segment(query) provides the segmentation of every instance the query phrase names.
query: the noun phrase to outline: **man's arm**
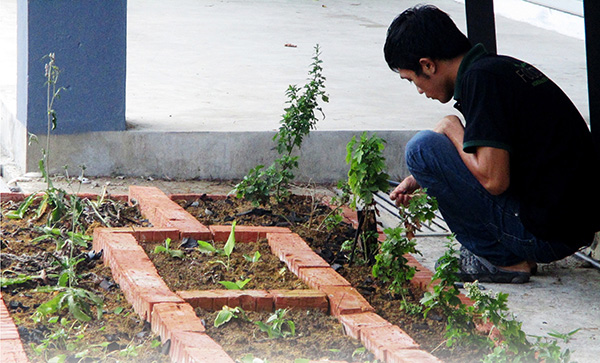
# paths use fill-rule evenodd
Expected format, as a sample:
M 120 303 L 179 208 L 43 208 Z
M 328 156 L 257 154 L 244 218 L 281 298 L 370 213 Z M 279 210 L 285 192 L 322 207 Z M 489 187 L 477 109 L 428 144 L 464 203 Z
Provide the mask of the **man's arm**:
M 458 151 L 461 158 L 469 170 L 486 190 L 493 195 L 498 195 L 507 190 L 510 184 L 509 159 L 509 151 L 491 147 L 478 147 L 475 153 L 465 153 L 463 149 L 464 127 L 457 116 L 451 115 L 443 118 L 436 126 L 433 131 L 446 135 L 452 142 Z

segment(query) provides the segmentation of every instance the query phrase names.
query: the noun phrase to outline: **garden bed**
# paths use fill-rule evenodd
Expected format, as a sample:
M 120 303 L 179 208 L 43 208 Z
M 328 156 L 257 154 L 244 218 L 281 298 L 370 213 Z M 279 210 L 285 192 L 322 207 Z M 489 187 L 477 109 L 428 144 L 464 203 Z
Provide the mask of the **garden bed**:
M 300 207 L 300 209 L 287 208 L 281 212 L 266 212 L 249 204 L 242 205 L 236 209 L 223 212 L 224 215 L 234 216 L 234 220 L 241 225 L 259 223 L 249 218 L 257 214 L 262 218 L 269 214 L 277 216 L 275 220 L 260 223 L 267 226 L 288 227 L 302 236 L 316 252 L 356 288 L 373 307 L 375 312 L 391 322 L 399 326 L 415 339 L 424 351 L 433 351 L 435 355 L 446 361 L 459 361 L 472 360 L 477 356 L 470 352 L 452 352 L 444 348 L 443 330 L 445 326 L 444 317 L 434 312 L 430 312 L 427 319 L 423 319 L 421 314 L 408 314 L 400 308 L 401 300 L 389 293 L 387 286 L 376 281 L 372 278 L 370 268 L 358 265 L 348 266 L 344 261 L 346 252 L 341 251 L 339 247 L 347 239 L 353 235 L 352 226 L 348 223 L 339 223 L 338 230 L 325 228 L 324 220 L 330 213 L 330 209 L 326 205 L 318 203 L 313 197 L 294 197 L 290 206 Z M 179 238 L 190 237 L 194 239 L 208 239 L 205 237 L 215 235 L 216 231 L 220 231 L 222 237 L 225 230 L 229 230 L 230 226 L 211 226 L 210 229 L 204 227 L 198 230 L 197 226 L 192 226 L 179 214 L 175 217 L 167 217 L 154 206 L 150 207 L 141 206 L 143 214 L 157 218 L 168 227 L 176 228 Z M 162 258 L 167 254 L 154 254 L 154 248 L 159 245 L 164 245 L 165 236 L 169 235 L 169 231 L 160 234 L 160 238 L 151 238 L 144 242 L 143 236 L 153 234 L 149 229 L 147 234 L 143 228 L 136 227 L 127 229 L 114 230 L 120 233 L 131 231 L 146 249 L 151 259 Z M 190 211 L 196 215 L 204 212 L 211 215 L 211 222 L 203 221 L 209 225 L 221 222 L 215 217 L 217 208 L 213 205 L 201 205 L 200 201 L 212 204 L 213 198 L 202 197 L 192 198 L 188 196 L 180 201 L 181 205 L 198 209 Z M 141 322 L 145 319 L 140 319 L 131 314 L 131 305 L 122 304 L 126 308 L 114 307 L 106 308 L 105 318 L 113 315 L 118 319 L 122 318 L 121 314 L 127 314 L 126 316 L 140 323 L 143 330 L 133 335 L 142 336 L 152 336 L 148 331 L 148 325 Z M 249 256 L 257 250 L 264 256 L 268 256 L 266 244 L 261 245 L 261 240 L 258 233 L 255 239 L 250 238 L 255 242 L 244 244 L 249 249 L 242 251 L 242 243 L 238 244 L 239 252 Z M 291 286 L 284 287 L 275 285 L 268 285 L 273 282 L 263 282 L 270 287 L 264 287 L 262 280 L 254 275 L 250 281 L 248 287 L 255 289 L 292 288 L 303 288 L 293 279 L 285 278 L 286 282 L 294 281 Z M 188 281 L 203 280 L 186 274 L 176 273 L 182 276 L 186 283 L 168 282 L 169 278 L 165 276 L 165 280 L 171 287 L 172 292 L 197 288 Z M 153 338 L 147 342 L 143 352 L 152 352 L 162 358 L 159 348 L 152 346 L 159 346 L 157 339 Z M 412 284 L 407 298 L 416 305 L 423 292 Z M 338 348 L 333 347 L 324 352 L 320 352 L 317 356 L 333 359 Z M 236 280 L 240 270 L 229 277 L 223 276 L 209 278 L 211 284 L 220 279 L 232 281 Z M 360 344 L 355 340 L 343 354 L 344 358 L 352 355 Z M 219 203 L 223 203 L 230 206 L 240 202 L 238 200 L 219 197 L 214 199 Z M 277 261 L 277 265 L 271 269 L 267 275 L 277 276 L 282 269 L 281 262 Z M 150 322 L 149 310 L 142 314 L 136 307 L 139 302 L 135 302 L 134 307 L 140 315 Z M 174 236 L 172 248 L 178 248 L 180 241 Z M 118 352 L 129 349 L 130 344 L 126 346 L 120 344 Z M 106 276 L 106 272 L 93 272 L 97 275 Z M 195 259 L 207 257 L 202 254 L 197 254 Z M 227 351 L 235 352 L 234 348 L 226 347 Z M 221 223 L 231 223 L 233 219 L 229 219 Z M 109 328 L 97 328 L 96 330 L 104 331 Z M 223 339 L 227 342 L 227 338 L 219 338 L 215 335 L 216 340 Z M 246 275 L 250 276 L 247 271 L 250 265 L 246 265 Z M 205 262 L 195 262 L 194 264 L 203 265 Z M 243 338 L 231 340 L 243 342 Z M 15 315 L 18 322 L 23 318 Z M 137 195 L 132 195 L 134 204 Z M 341 330 L 341 325 L 337 324 L 337 330 Z M 108 276 L 107 281 L 115 283 Z M 203 289 L 211 286 L 197 286 Z M 204 318 L 204 323 L 212 317 Z M 142 347 L 138 340 L 134 343 Z M 22 305 L 32 306 L 29 302 Z M 190 258 L 190 263 L 194 262 L 194 258 Z M 178 262 L 170 265 L 182 265 Z M 27 344 L 29 340 L 22 339 Z M 104 341 L 96 344 L 106 344 Z M 326 315 L 329 320 L 334 319 Z M 339 354 L 336 359 L 341 359 Z M 3 217 L 3 223 L 7 220 Z M 197 313 L 201 316 L 205 313 Z
M 5 215 L 19 206 L 18 202 L 3 199 L 0 224 L 1 236 L 1 262 L 2 276 L 7 278 L 26 275 L 33 277 L 29 282 L 2 287 L 2 297 L 9 312 L 16 325 L 27 356 L 31 362 L 46 361 L 55 357 L 61 357 L 70 361 L 108 361 L 135 362 L 144 361 L 169 362 L 169 357 L 160 351 L 160 344 L 148 325 L 134 313 L 132 306 L 127 301 L 114 281 L 110 268 L 103 264 L 99 254 L 91 251 L 91 241 L 73 245 L 73 251 L 67 245 L 60 247 L 57 241 L 64 240 L 72 227 L 68 218 L 60 224 L 60 232 L 57 236 L 45 231 L 47 212 L 36 218 L 32 212 L 36 210 L 37 204 L 21 219 L 9 219 Z M 87 322 L 79 322 L 64 309 L 37 322 L 33 318 L 39 306 L 51 300 L 60 291 L 36 292 L 37 288 L 57 286 L 58 280 L 56 276 L 63 272 L 60 262 L 70 255 L 82 261 L 76 265 L 76 272 L 79 276 L 77 287 L 91 292 L 102 299 L 102 319 L 94 318 Z M 131 226 L 138 227 L 149 226 L 148 221 L 142 218 L 138 210 L 121 201 L 106 200 L 97 208 L 104 222 L 89 207 L 84 210 L 79 227 L 90 239 L 94 229 L 106 222 L 115 227 Z M 91 306 L 90 311 L 95 315 L 96 309 Z M 83 205 L 88 205 L 85 197 Z
M 332 209 L 323 198 L 317 198 L 313 195 L 294 195 L 280 203 L 274 202 L 267 206 L 257 207 L 251 203 L 233 197 L 213 196 L 173 195 L 172 199 L 197 218 L 202 223 L 208 225 L 237 223 L 243 225 L 253 225 L 286 227 L 301 236 L 318 255 L 335 268 L 337 272 L 359 291 L 380 316 L 408 333 L 420 346 L 424 350 L 432 353 L 443 361 L 454 362 L 477 361 L 484 353 L 464 348 L 448 349 L 445 344 L 446 317 L 439 311 L 431 311 L 425 319 L 420 312 L 406 311 L 405 306 L 419 306 L 424 292 L 423 285 L 408 284 L 405 300 L 389 292 L 389 285 L 377 280 L 372 277 L 371 267 L 358 263 L 348 264 L 349 252 L 341 250 L 343 242 L 354 238 L 355 229 L 350 220 L 346 219 L 331 227 L 325 221 L 331 214 Z M 345 207 L 346 214 L 351 212 Z

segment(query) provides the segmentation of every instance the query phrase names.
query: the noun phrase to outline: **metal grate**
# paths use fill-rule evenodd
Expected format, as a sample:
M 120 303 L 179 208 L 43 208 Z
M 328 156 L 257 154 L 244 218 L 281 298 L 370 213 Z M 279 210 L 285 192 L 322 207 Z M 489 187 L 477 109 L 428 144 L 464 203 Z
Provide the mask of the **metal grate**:
M 449 236 L 451 233 L 439 211 L 435 212 L 436 217 L 428 223 L 423 223 L 420 230 L 417 231 L 415 235 L 423 237 L 444 236 Z M 400 223 L 401 219 L 398 209 L 393 201 L 391 201 L 386 193 L 381 192 L 377 192 L 374 199 L 380 208 L 380 212 L 383 212 Z

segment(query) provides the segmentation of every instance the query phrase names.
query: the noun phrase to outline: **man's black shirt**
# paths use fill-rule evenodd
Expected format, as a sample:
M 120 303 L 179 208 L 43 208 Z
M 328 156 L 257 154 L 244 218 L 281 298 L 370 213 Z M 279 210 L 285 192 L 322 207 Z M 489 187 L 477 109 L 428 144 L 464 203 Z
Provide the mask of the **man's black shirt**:
M 591 134 L 584 119 L 573 104 L 560 88 L 541 72 L 531 65 L 511 57 L 486 54 L 484 47 L 477 44 L 465 57 L 461 63 L 457 78 L 454 97 L 457 101 L 455 107 L 461 111 L 466 120 L 463 150 L 473 154 L 478 146 L 486 146 L 508 150 L 510 154 L 510 185 L 508 193 L 512 193 L 521 202 L 520 217 L 526 228 L 538 238 L 566 243 L 574 247 L 590 244 L 594 232 L 600 230 L 600 164 L 594 148 Z

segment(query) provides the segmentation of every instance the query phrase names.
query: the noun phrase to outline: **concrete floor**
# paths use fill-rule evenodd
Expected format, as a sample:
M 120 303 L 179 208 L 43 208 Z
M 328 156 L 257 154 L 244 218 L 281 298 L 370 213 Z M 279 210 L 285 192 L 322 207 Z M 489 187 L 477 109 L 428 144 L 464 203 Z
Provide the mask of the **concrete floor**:
M 175 3 L 160 1 L 128 0 L 127 130 L 123 133 L 98 133 L 56 138 L 55 166 L 87 164 L 90 181 L 82 190 L 98 191 L 108 182 L 112 193 L 124 193 L 129 184 L 157 185 L 167 193 L 228 191 L 232 184 L 160 180 L 155 177 L 189 178 L 201 172 L 208 176 L 230 178 L 240 177 L 251 167 L 270 158 L 266 153 L 252 150 L 269 150 L 271 132 L 278 127 L 285 101 L 285 90 L 289 84 L 304 84 L 315 44 L 320 43 L 327 90 L 332 102 L 323 106 L 327 118 L 318 124 L 319 133 L 310 138 L 301 175 L 305 180 L 322 180 L 325 175 L 344 176 L 344 146 L 351 136 L 364 130 L 378 130 L 388 138 L 388 158 L 392 175 L 403 175 L 401 155 L 404 141 L 414 130 L 431 128 L 441 116 L 453 111 L 450 105 L 442 105 L 417 94 L 413 86 L 401 80 L 386 67 L 381 51 L 387 26 L 398 13 L 417 2 L 409 0 L 353 2 L 339 0 L 247 1 L 181 0 Z M 567 332 L 581 328 L 568 346 L 574 351 L 573 358 L 580 362 L 595 362 L 600 354 L 600 290 L 600 272 L 571 258 L 541 267 L 540 273 L 525 285 L 484 284 L 487 289 L 510 293 L 509 304 L 528 334 L 544 335 L 552 331 Z M 588 114 L 584 41 L 496 14 L 498 53 L 513 55 L 533 63 L 563 88 L 586 118 Z M 16 112 L 16 0 L 0 0 L 0 107 L 3 114 Z M 44 187 L 37 179 L 12 179 L 23 175 L 19 165 L 12 165 L 10 151 L 3 150 L 4 185 L 12 180 L 25 191 L 38 191 Z M 430 268 L 443 252 L 444 237 L 428 237 L 418 240 L 424 265 Z M 449 13 L 461 28 L 465 30 L 464 5 L 452 0 L 430 1 Z M 116 178 L 131 171 L 137 178 Z M 206 158 L 215 160 L 213 165 L 202 165 Z M 96 177 L 111 174 L 112 178 Z M 298 47 L 284 47 L 289 43 Z

